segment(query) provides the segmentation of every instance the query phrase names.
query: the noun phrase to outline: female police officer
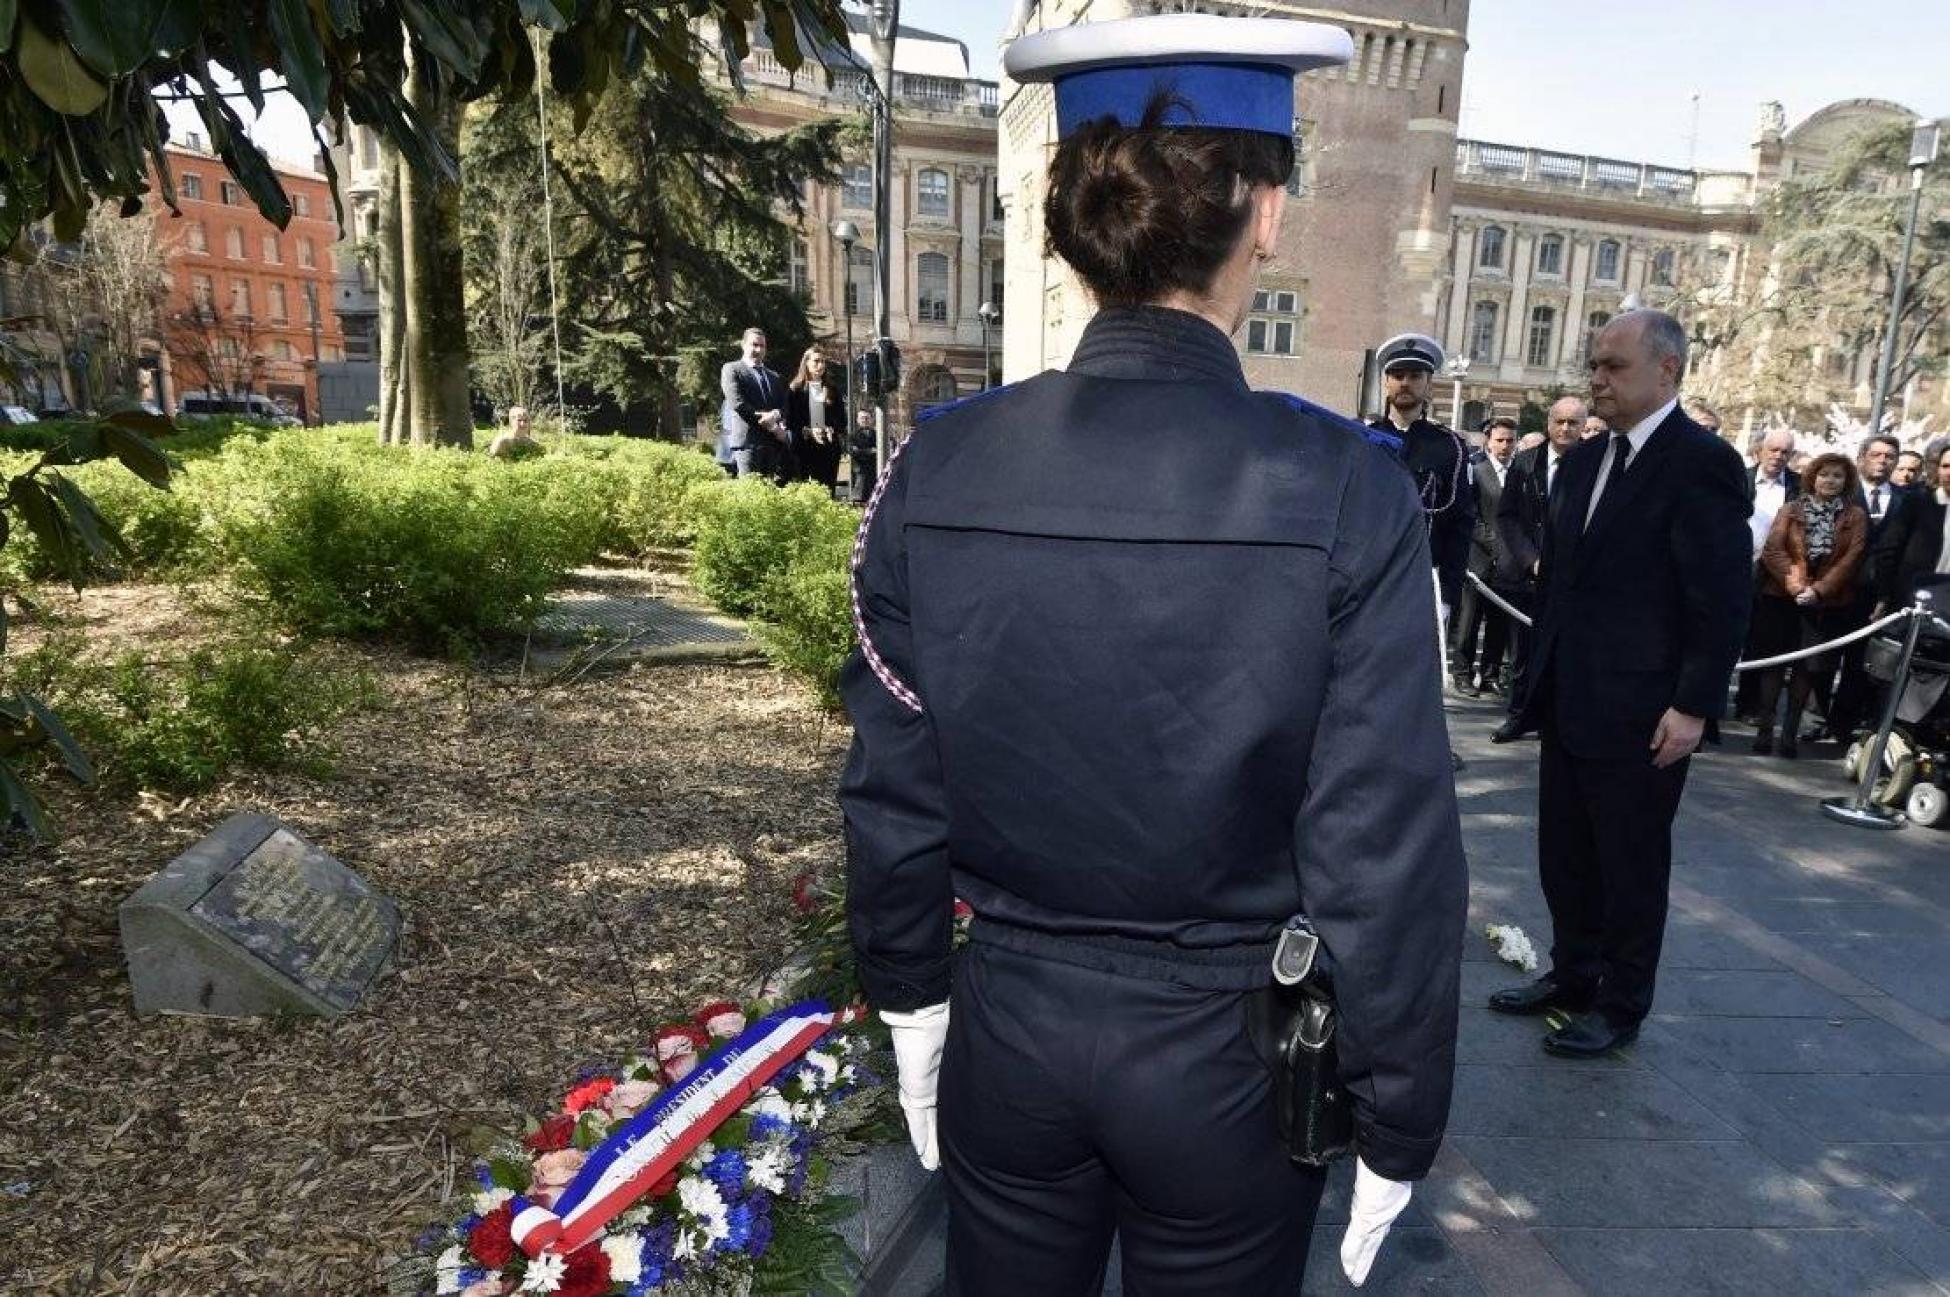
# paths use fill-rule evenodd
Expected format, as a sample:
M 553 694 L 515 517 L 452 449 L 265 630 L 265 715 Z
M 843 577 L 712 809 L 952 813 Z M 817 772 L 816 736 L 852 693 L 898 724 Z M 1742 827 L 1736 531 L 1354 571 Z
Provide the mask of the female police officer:
M 1426 529 L 1407 475 L 1362 428 L 1290 397 L 1250 391 L 1231 341 L 1279 228 L 1292 163 L 1293 72 L 1348 58 L 1344 32 L 1304 23 L 1175 15 L 1090 24 L 1018 40 L 1005 62 L 1018 81 L 1054 80 L 1060 135 L 1046 205 L 1049 250 L 1069 263 L 1100 305 L 1068 367 L 966 401 L 923 423 L 882 475 L 853 552 L 857 649 L 843 679 L 856 736 L 840 789 L 848 829 L 850 926 L 864 987 L 894 1031 L 903 1108 L 924 1163 L 936 1159 L 936 1099 L 949 1202 L 950 1293 L 1095 1293 L 1114 1232 L 1132 1293 L 1266 1294 L 1298 1291 L 1322 1174 L 1292 1165 L 1280 1144 L 1268 1070 L 1246 1033 L 1246 994 L 1268 982 L 1273 938 L 1291 915 L 1309 915 L 1334 961 L 1342 1080 L 1355 1096 L 1359 1168 L 1344 1263 L 1357 1280 L 1436 1151 L 1448 1110 L 1466 882 L 1440 700 Z M 958 895 L 977 913 L 950 987 L 951 900 Z

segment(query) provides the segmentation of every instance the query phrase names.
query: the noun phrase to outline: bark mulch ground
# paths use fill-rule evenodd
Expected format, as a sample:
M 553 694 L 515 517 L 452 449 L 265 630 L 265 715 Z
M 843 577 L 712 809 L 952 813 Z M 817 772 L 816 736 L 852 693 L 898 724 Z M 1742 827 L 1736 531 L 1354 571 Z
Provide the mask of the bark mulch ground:
M 247 773 L 191 798 L 55 789 L 52 801 L 66 837 L 48 848 L 12 836 L 0 843 L 0 1262 L 0 1291 L 45 1294 L 362 1294 L 380 1291 L 377 1268 L 450 1210 L 483 1127 L 518 1131 L 522 1117 L 555 1103 L 581 1066 L 620 1062 L 663 1020 L 743 989 L 788 956 L 792 878 L 839 869 L 841 828 L 833 793 L 847 732 L 791 681 L 767 668 L 641 667 L 545 687 L 509 671 L 471 671 L 382 649 L 342 648 L 378 676 L 385 704 L 341 723 L 331 777 Z M 231 813 L 248 808 L 278 816 L 401 903 L 405 922 L 394 966 L 355 1012 L 340 1020 L 223 1021 L 134 1015 L 117 936 L 115 906 L 156 870 Z M 200 635 L 210 618 L 159 586 L 92 590 L 76 608 L 92 637 L 133 636 L 159 652 Z

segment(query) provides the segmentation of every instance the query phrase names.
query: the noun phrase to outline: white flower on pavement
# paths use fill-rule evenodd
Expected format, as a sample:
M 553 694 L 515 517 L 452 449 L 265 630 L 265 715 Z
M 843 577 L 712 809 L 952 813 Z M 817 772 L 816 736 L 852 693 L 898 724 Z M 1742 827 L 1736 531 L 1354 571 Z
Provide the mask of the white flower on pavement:
M 1538 955 L 1529 938 L 1519 926 L 1512 924 L 1490 924 L 1485 929 L 1486 938 L 1495 946 L 1498 957 L 1527 973 L 1535 972 L 1539 965 Z

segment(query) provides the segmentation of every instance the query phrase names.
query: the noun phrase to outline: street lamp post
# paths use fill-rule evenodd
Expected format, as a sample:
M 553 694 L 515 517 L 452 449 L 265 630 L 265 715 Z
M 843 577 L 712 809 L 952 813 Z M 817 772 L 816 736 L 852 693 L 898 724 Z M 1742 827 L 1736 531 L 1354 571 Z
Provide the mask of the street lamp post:
M 984 359 L 984 370 L 982 390 L 986 391 L 991 388 L 993 369 L 991 350 L 991 329 L 1001 313 L 998 307 L 991 301 L 983 301 L 977 310 L 982 323 Z
M 894 52 L 898 29 L 900 0 L 871 0 L 871 40 L 877 96 L 874 124 L 874 200 L 876 313 L 874 346 L 881 356 L 884 369 L 891 333 L 890 273 L 892 144 L 894 127 L 892 106 L 895 92 Z M 883 371 L 877 394 L 876 438 L 877 464 L 884 468 L 888 463 L 887 376 Z
M 1470 357 L 1460 355 L 1450 358 L 1445 370 L 1452 382 L 1452 409 L 1451 428 L 1459 432 L 1462 431 L 1461 422 L 1462 385 L 1471 365 Z
M 850 439 L 853 420 L 857 420 L 857 408 L 855 404 L 854 357 L 851 332 L 852 298 L 851 251 L 859 236 L 859 230 L 853 222 L 843 219 L 834 222 L 830 232 L 843 249 L 843 266 L 841 286 L 842 308 L 846 353 L 845 365 L 847 426 L 843 435 Z
M 1868 425 L 1871 436 L 1880 433 L 1893 370 L 1907 278 L 1922 195 L 1924 173 L 1936 159 L 1940 142 L 1939 125 L 1933 121 L 1920 121 L 1914 127 L 1908 164 L 1911 175 L 1911 199 L 1904 239 L 1894 280 L 1891 305 Z

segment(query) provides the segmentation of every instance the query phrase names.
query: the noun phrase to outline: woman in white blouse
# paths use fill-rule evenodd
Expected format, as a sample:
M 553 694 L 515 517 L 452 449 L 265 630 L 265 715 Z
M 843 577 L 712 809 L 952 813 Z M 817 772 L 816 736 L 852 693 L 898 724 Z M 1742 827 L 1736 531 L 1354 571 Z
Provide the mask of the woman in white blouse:
M 816 346 L 806 349 L 788 389 L 787 424 L 796 461 L 793 477 L 821 484 L 830 494 L 835 487 L 847 427 L 843 376 L 831 375 L 831 369 L 823 352 Z

